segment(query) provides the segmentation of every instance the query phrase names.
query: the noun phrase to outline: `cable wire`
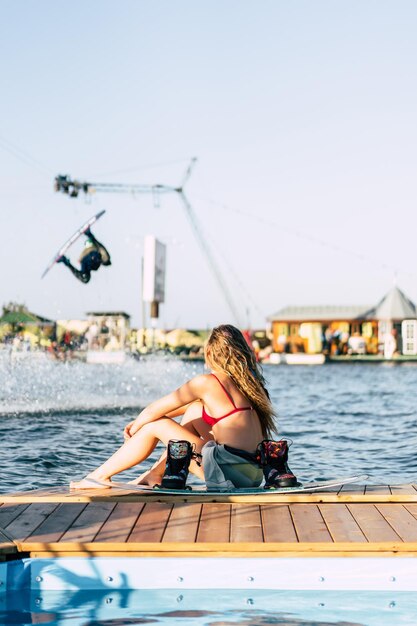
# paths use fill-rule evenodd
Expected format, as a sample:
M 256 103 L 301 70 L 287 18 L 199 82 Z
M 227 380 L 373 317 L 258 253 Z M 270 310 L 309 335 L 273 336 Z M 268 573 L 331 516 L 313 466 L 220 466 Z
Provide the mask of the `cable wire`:
M 253 214 L 248 211 L 227 205 L 212 198 L 199 196 L 213 206 L 251 219 L 267 226 L 277 228 L 281 231 L 293 236 L 297 237 L 336 251 L 356 257 L 363 261 L 371 262 L 384 270 L 387 270 L 396 274 L 400 273 L 407 276 L 415 278 L 417 275 L 416 273 L 409 272 L 368 255 L 330 242 L 314 236 L 302 232 L 295 229 L 291 229 L 283 226 L 274 220 L 269 219 L 258 215 Z
M 47 175 L 50 176 L 53 170 L 45 165 L 40 161 L 32 156 L 27 152 L 23 150 L 11 141 L 0 135 L 0 147 L 7 152 L 11 154 L 16 158 L 27 165 L 35 168 Z

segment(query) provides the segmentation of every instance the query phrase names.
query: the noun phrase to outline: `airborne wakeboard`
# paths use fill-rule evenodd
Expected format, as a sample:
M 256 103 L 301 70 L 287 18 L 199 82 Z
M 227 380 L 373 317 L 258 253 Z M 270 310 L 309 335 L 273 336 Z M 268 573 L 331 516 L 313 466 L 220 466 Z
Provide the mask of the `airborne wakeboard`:
M 151 494 L 189 496 L 206 496 L 249 495 L 270 495 L 282 493 L 285 494 L 307 493 L 325 490 L 357 482 L 366 480 L 369 475 L 364 474 L 350 477 L 339 478 L 327 481 L 306 483 L 291 487 L 271 489 L 257 488 L 239 488 L 228 490 L 208 490 L 203 486 L 198 485 L 190 486 L 186 489 L 182 490 L 167 489 L 157 488 L 145 485 L 137 485 L 126 482 L 111 482 L 111 487 L 141 494 Z M 102 485 L 109 486 L 110 482 Z
M 46 268 L 41 277 L 42 279 L 49 271 L 73 244 L 105 213 L 105 209 L 88 219 L 65 243 L 64 243 Z

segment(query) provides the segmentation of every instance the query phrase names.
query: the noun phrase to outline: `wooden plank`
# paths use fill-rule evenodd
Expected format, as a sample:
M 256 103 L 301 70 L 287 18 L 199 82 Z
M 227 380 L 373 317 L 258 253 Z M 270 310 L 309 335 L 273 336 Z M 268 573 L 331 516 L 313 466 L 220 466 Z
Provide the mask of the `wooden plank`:
M 347 505 L 355 520 L 360 527 L 365 536 L 369 542 L 376 542 L 397 541 L 401 539 L 399 537 L 378 510 L 375 505 L 363 504 L 349 504 Z
M 223 503 L 207 503 L 202 505 L 202 509 L 200 519 L 197 535 L 197 542 L 212 542 L 215 540 L 221 542 L 230 542 L 231 511 L 231 505 Z
M 263 529 L 263 533 L 265 542 L 297 542 L 298 540 L 288 505 L 261 505 L 261 516 Z
M 408 505 L 404 505 L 407 510 L 416 518 L 417 518 L 417 504 L 406 504 Z
M 259 505 L 242 504 L 240 505 L 233 504 L 231 512 L 231 523 L 230 542 L 263 542 L 263 537 L 262 526 L 261 522 L 260 509 Z
M 331 542 L 333 541 L 317 505 L 297 504 L 292 504 L 290 507 L 290 512 L 292 516 L 299 542 Z
M 58 505 L 56 509 L 29 535 L 28 540 L 39 541 L 46 543 L 59 541 L 60 539 L 81 513 L 85 509 L 86 505 L 85 503 L 69 503 Z
M 174 506 L 172 511 L 162 539 L 163 542 L 191 542 L 196 540 L 202 505 L 198 503 L 179 503 Z
M 0 529 L 0 544 L 2 545 L 7 544 L 14 543 L 14 540 L 12 536 L 6 533 L 8 532 L 4 531 L 6 530 Z
M 366 542 L 366 538 L 358 525 L 354 519 L 351 513 L 345 504 L 319 504 L 319 509 L 334 542 L 340 542 L 347 541 L 356 542 Z
M 144 503 L 136 503 L 118 502 L 115 507 L 97 534 L 94 540 L 96 542 L 118 542 L 127 541 L 128 538 L 137 520 L 145 505 Z
M 374 494 L 383 495 L 381 494 L 387 495 L 391 494 L 391 491 L 389 486 L 385 485 L 366 485 L 365 490 L 365 495 Z
M 172 510 L 172 504 L 154 502 L 145 505 L 128 539 L 128 542 L 156 542 L 161 541 Z
M 37 527 L 57 508 L 58 504 L 48 503 L 36 503 L 30 505 L 17 517 L 7 525 L 5 527 L 6 532 L 17 541 L 22 541 L 32 534 Z
M 29 505 L 27 504 L 3 504 L 0 508 L 0 527 L 4 528 L 20 515 Z
M 390 488 L 392 494 L 399 495 L 405 495 L 409 494 L 416 495 L 416 491 L 411 483 L 408 485 L 391 485 Z
M 363 495 L 365 492 L 365 485 L 353 484 L 344 484 L 340 489 L 338 494 L 342 496 L 350 494 L 358 495 L 359 494 Z
M 115 506 L 115 503 L 109 502 L 105 503 L 101 502 L 97 503 L 89 503 L 61 538 L 61 542 L 86 542 L 93 541 L 95 537 L 110 514 Z
M 2 562 L 6 559 L 6 555 L 18 552 L 18 547 L 13 538 L 7 532 L 0 528 L 0 562 Z
M 404 542 L 410 542 L 417 541 L 417 519 L 403 506 L 399 504 L 390 504 L 388 505 L 377 505 L 376 507 Z
M 191 556 L 262 556 L 266 557 L 274 555 L 279 556 L 284 553 L 293 556 L 307 556 L 314 557 L 320 555 L 337 556 L 361 556 L 366 555 L 379 556 L 383 553 L 390 555 L 410 555 L 417 556 L 417 542 L 406 543 L 401 541 L 393 542 L 360 543 L 346 542 L 304 542 L 300 543 L 290 542 L 244 542 L 240 543 L 190 542 L 164 543 L 159 542 L 104 543 L 88 542 L 84 544 L 74 543 L 54 543 L 46 545 L 41 543 L 22 542 L 18 547 L 26 552 L 44 554 L 48 552 L 53 555 L 85 553 L 87 555 L 94 553 L 99 553 L 103 555 L 131 556 L 140 553 L 145 556 L 182 556 L 186 553 Z
M 395 550 L 390 550 L 386 546 L 374 552 L 371 548 L 364 552 L 355 552 L 336 550 L 332 552 L 320 551 L 311 552 L 307 550 L 294 553 L 289 550 L 283 550 L 263 552 L 261 550 L 252 552 L 243 552 L 238 550 L 232 553 L 213 550 L 209 553 L 205 552 L 198 554 L 198 558 L 255 558 L 301 558 L 305 559 L 330 558 L 370 558 L 377 559 L 382 557 L 389 558 L 415 558 L 416 553 L 405 550 L 401 551 Z M 39 551 L 28 552 L 31 558 L 77 557 L 84 558 L 98 557 L 146 558 L 196 558 L 195 550 L 183 550 L 176 552 L 169 550 L 163 553 L 151 550 L 143 552 L 143 544 L 140 544 L 137 550 L 128 554 L 110 551 L 104 552 L 93 548 L 89 550 L 79 550 L 75 552 L 67 552 L 63 549 L 57 552 Z M 262 546 L 258 542 L 255 546 Z M 366 546 L 371 546 L 367 542 Z M 378 567 L 377 562 L 374 567 Z M 100 544 L 92 544 L 95 546 Z

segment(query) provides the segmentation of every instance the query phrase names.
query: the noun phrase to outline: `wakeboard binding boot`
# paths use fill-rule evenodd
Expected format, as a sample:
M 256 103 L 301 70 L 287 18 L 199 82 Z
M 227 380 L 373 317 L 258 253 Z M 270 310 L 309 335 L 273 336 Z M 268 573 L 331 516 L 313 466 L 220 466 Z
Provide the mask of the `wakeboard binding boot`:
M 182 490 L 186 489 L 186 483 L 189 471 L 190 462 L 193 456 L 194 446 L 186 440 L 169 440 L 167 447 L 167 455 L 165 472 L 161 482 L 160 488 L 165 489 L 171 489 Z
M 288 466 L 288 442 L 285 440 L 273 441 L 275 440 L 263 440 L 258 446 L 257 450 L 258 454 L 258 460 L 263 470 L 265 480 L 264 489 L 271 489 L 295 487 L 298 485 L 297 479 Z
M 62 263 L 67 266 L 71 265 L 69 260 L 65 255 L 61 255 L 56 261 L 58 263 Z

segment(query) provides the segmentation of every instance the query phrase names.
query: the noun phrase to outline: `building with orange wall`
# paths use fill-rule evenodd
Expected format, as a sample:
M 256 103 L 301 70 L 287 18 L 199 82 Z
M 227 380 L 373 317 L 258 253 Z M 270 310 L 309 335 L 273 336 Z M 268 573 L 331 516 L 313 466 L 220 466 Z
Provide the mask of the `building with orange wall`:
M 415 304 L 397 287 L 393 287 L 375 307 L 365 306 L 287 306 L 268 318 L 272 328 L 273 351 L 278 353 L 287 352 L 304 352 L 308 354 L 315 354 L 323 352 L 331 354 L 345 354 L 349 352 L 349 344 L 352 337 L 356 338 L 358 344 L 363 346 L 364 353 L 375 354 L 381 351 L 384 338 L 391 333 L 395 336 L 400 352 L 404 341 L 403 334 L 409 335 L 410 329 L 417 328 L 417 312 Z

